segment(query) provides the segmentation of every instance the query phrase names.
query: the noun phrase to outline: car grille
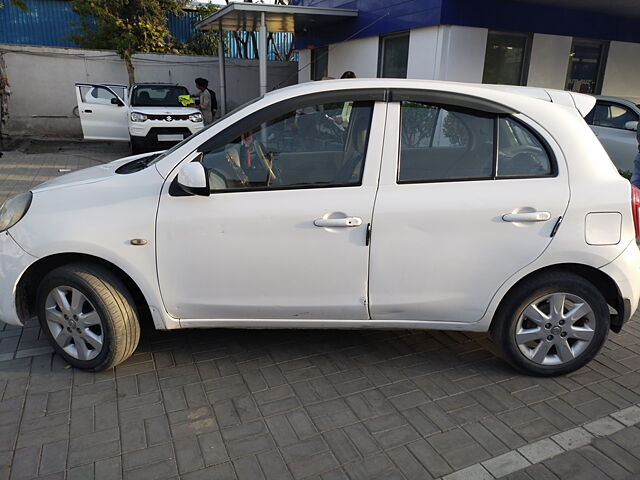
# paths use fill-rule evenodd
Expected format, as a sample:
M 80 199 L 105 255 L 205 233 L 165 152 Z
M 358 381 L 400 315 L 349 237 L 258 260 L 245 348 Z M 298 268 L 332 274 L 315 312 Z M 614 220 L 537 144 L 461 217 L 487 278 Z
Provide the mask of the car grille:
M 148 119 L 151 120 L 172 121 L 184 120 L 188 120 L 189 119 L 189 115 L 160 115 L 155 114 L 151 115 L 147 115 Z

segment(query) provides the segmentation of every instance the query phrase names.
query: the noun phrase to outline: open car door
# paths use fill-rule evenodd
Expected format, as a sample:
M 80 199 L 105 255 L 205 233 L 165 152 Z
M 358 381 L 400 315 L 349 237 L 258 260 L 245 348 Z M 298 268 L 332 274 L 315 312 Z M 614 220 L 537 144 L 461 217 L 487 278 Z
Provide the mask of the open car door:
M 128 114 L 129 110 L 125 101 L 127 88 L 122 85 L 111 85 L 80 83 L 75 84 L 80 119 L 84 138 L 88 140 L 100 140 L 129 141 L 128 122 Z

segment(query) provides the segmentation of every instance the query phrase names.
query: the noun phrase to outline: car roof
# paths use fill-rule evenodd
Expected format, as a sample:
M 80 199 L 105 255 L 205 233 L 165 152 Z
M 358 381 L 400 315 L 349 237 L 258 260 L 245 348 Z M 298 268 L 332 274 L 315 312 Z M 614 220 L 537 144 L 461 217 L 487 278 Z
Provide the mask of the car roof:
M 143 83 L 137 83 L 133 85 L 133 87 L 148 86 L 177 86 L 182 87 L 185 86 L 180 84 L 174 83 L 166 83 L 156 82 L 158 83 L 150 82 L 147 82 Z
M 582 116 L 586 116 L 593 108 L 596 100 L 593 96 L 567 91 L 543 88 L 501 85 L 465 83 L 431 80 L 379 78 L 359 78 L 353 79 L 330 80 L 306 82 L 270 92 L 264 96 L 264 100 L 275 99 L 280 96 L 287 97 L 337 90 L 354 89 L 409 89 L 455 93 L 490 100 L 496 103 L 517 109 L 519 105 L 532 99 L 541 100 L 562 105 L 577 110 Z

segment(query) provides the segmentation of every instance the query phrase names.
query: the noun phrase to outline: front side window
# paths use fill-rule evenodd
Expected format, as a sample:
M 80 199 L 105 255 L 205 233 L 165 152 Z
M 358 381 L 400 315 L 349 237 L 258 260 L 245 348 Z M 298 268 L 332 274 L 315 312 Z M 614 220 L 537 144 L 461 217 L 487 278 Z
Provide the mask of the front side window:
M 488 116 L 453 110 L 418 102 L 401 102 L 401 137 L 400 160 L 398 182 L 421 182 L 466 179 L 491 178 L 493 173 L 494 135 L 494 119 Z
M 361 185 L 362 176 L 373 108 L 373 102 L 368 101 L 360 102 L 343 101 L 329 104 L 310 105 L 292 110 L 271 120 L 247 128 L 233 134 L 233 140 L 216 145 L 215 138 L 211 146 L 203 148 L 202 162 L 209 172 L 211 192 L 345 186 Z
M 526 85 L 526 81 L 528 70 L 528 64 L 530 52 L 530 35 L 525 34 L 490 31 L 488 35 L 483 77 L 483 83 L 513 85 Z
M 398 35 L 387 36 L 381 37 L 380 44 L 379 78 L 407 78 L 407 71 L 409 44 L 409 33 L 403 33 Z
M 132 106 L 147 107 L 159 106 L 166 107 L 183 107 L 182 103 L 178 100 L 181 95 L 189 95 L 187 88 L 183 86 L 137 86 L 132 94 Z
M 111 105 L 113 100 L 118 100 L 115 94 L 107 88 L 102 86 L 97 86 L 83 85 L 79 87 L 82 101 L 87 104 L 102 105 Z
M 588 123 L 597 126 L 619 129 L 625 129 L 626 122 L 638 121 L 639 118 L 637 113 L 622 105 L 616 105 L 608 103 L 602 103 L 598 102 L 588 117 Z

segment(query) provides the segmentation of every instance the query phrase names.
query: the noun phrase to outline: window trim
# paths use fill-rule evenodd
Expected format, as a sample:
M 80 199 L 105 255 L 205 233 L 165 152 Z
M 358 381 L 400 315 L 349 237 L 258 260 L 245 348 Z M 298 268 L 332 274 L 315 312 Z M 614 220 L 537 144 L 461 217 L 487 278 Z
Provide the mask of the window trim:
M 481 83 L 485 84 L 484 73 L 486 69 L 487 51 L 489 44 L 489 36 L 492 34 L 500 34 L 512 36 L 521 37 L 525 39 L 525 44 L 523 54 L 523 58 L 519 78 L 517 86 L 527 86 L 531 60 L 531 55 L 533 43 L 533 33 L 529 33 L 513 31 L 497 30 L 489 30 L 487 37 L 487 39 L 483 69 L 483 78 Z
M 559 172 L 557 160 L 555 155 L 549 143 L 532 127 L 518 118 L 513 114 L 488 112 L 481 110 L 477 110 L 449 105 L 435 104 L 429 103 L 429 105 L 447 109 L 449 111 L 453 111 L 485 117 L 491 117 L 493 120 L 493 139 L 494 143 L 493 147 L 492 172 L 491 176 L 473 177 L 458 177 L 429 179 L 401 180 L 400 175 L 402 148 L 402 135 L 400 134 L 402 127 L 402 106 L 400 102 L 400 107 L 399 111 L 400 115 L 396 169 L 396 185 L 403 185 L 440 183 L 463 182 L 493 181 L 546 178 L 554 178 L 558 176 Z M 532 175 L 516 175 L 502 176 L 498 174 L 499 148 L 499 120 L 502 118 L 507 118 L 517 123 L 538 140 L 544 149 L 549 159 L 551 172 L 546 174 Z M 420 100 L 405 100 L 420 103 L 426 103 Z

